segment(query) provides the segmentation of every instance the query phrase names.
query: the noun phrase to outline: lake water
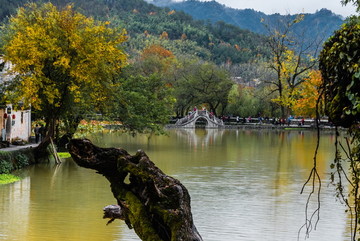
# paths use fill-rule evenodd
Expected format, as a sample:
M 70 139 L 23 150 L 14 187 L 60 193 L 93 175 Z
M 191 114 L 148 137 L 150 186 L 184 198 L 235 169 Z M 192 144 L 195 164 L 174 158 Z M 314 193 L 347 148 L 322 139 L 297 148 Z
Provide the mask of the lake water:
M 195 224 L 205 241 L 253 241 L 257 240 L 280 241 L 298 240 L 298 232 L 305 220 L 306 194 L 299 193 L 311 170 L 316 140 L 316 132 L 311 131 L 257 130 L 169 130 L 168 136 L 154 136 L 149 139 L 145 136 L 132 137 L 127 135 L 113 134 L 100 134 L 89 137 L 95 143 L 104 147 L 122 147 L 132 154 L 143 148 L 153 162 L 167 174 L 179 179 L 187 188 L 191 196 L 192 211 Z M 102 208 L 107 205 L 116 203 L 106 179 L 92 170 L 79 167 L 69 158 L 57 167 L 54 163 L 35 165 L 19 172 L 23 180 L 12 184 L 0 186 L 0 240 L 53 241 L 77 241 L 82 240 L 93 241 L 130 241 L 141 240 L 119 219 L 107 226 L 107 220 L 102 219 Z M 322 133 L 318 158 L 318 168 L 322 182 L 320 220 L 317 227 L 306 240 L 315 241 L 335 241 L 350 240 L 348 218 L 343 206 L 334 198 L 334 187 L 329 184 L 330 164 L 334 155 L 334 133 Z M 301 230 L 299 240 L 305 240 L 305 233 Z M 310 206 L 317 202 L 314 198 Z M 310 185 L 306 190 L 310 192 Z

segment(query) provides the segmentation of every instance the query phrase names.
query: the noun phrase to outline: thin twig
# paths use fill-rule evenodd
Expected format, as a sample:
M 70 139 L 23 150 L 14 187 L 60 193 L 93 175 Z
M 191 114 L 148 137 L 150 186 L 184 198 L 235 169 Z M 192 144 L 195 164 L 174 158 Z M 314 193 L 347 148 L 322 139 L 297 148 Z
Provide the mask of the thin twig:
M 313 167 L 306 182 L 304 184 L 301 190 L 300 194 L 302 194 L 306 186 L 312 181 L 312 189 L 308 196 L 305 208 L 305 223 L 300 229 L 298 235 L 298 241 L 299 239 L 299 234 L 301 230 L 305 227 L 305 237 L 308 238 L 312 229 L 316 230 L 317 225 L 320 219 L 320 210 L 321 204 L 320 200 L 321 186 L 321 179 L 318 173 L 317 168 L 317 155 L 319 150 L 320 142 L 320 128 L 319 124 L 320 120 L 319 107 L 323 92 L 321 92 L 317 100 L 316 107 L 316 120 L 317 138 L 317 142 L 314 154 L 313 161 Z M 315 192 L 317 192 L 317 208 L 311 213 L 310 219 L 308 218 L 309 204 L 311 199 Z M 313 220 L 316 215 L 315 225 L 313 227 Z M 316 182 L 318 182 L 318 186 L 317 190 L 315 190 Z

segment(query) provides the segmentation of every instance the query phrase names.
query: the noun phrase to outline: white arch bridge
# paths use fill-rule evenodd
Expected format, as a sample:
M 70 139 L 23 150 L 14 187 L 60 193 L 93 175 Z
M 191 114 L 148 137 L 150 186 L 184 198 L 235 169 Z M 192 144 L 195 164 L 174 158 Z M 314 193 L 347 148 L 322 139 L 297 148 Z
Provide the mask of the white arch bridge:
M 224 126 L 224 124 L 222 120 L 216 117 L 210 113 L 206 110 L 197 110 L 183 118 L 176 120 L 178 121 L 174 124 L 178 127 L 191 128 L 195 128 L 196 126 L 196 122 L 202 120 L 206 122 L 206 124 L 205 128 L 219 128 Z

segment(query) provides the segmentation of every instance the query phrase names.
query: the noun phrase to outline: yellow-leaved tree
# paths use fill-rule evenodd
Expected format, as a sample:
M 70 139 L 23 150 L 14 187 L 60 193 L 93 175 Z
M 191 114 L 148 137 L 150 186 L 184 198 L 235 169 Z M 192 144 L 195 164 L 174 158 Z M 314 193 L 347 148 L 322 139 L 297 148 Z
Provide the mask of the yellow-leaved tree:
M 276 75 L 276 77 L 266 81 L 271 87 L 273 92 L 277 93 L 278 97 L 273 100 L 274 102 L 279 104 L 283 117 L 288 116 L 292 107 L 296 101 L 299 86 L 304 82 L 308 73 L 317 63 L 312 56 L 316 56 L 317 51 L 319 44 L 319 39 L 315 36 L 314 41 L 306 42 L 304 36 L 298 36 L 294 31 L 295 25 L 303 20 L 304 16 L 303 15 L 299 15 L 294 18 L 289 15 L 284 21 L 279 21 L 276 25 L 272 26 L 265 24 L 269 35 L 267 39 L 267 44 L 273 59 L 269 64 L 270 69 L 272 69 Z
M 292 107 L 293 112 L 294 111 L 295 115 L 316 118 L 318 113 L 316 113 L 318 101 L 320 105 L 318 109 L 319 113 L 322 113 L 321 108 L 323 105 L 323 97 L 319 101 L 320 92 L 320 88 L 322 84 L 322 79 L 320 70 L 313 70 L 309 73 L 309 77 L 305 79 L 301 86 L 298 90 L 298 94 L 299 98 L 296 101 Z
M 47 137 L 42 143 L 46 146 L 49 140 L 54 134 L 54 128 L 59 120 L 66 122 L 72 120 L 77 120 L 73 126 L 77 126 L 76 122 L 80 120 L 80 115 L 88 108 L 94 109 L 101 108 L 101 104 L 105 103 L 113 88 L 114 78 L 126 64 L 127 56 L 120 46 L 126 39 L 125 29 L 111 28 L 109 22 L 101 22 L 85 16 L 75 11 L 72 5 L 68 5 L 62 9 L 58 9 L 51 3 L 40 4 L 30 3 L 19 9 L 16 15 L 10 18 L 9 23 L 3 27 L 4 35 L 2 36 L 4 45 L 2 50 L 5 60 L 13 63 L 12 73 L 18 76 L 8 85 L 12 88 L 7 93 L 8 98 L 14 103 L 21 101 L 27 104 L 31 104 L 33 108 L 45 118 L 48 132 Z
M 277 61 L 274 58 L 274 62 L 278 65 L 276 68 L 278 72 L 277 75 L 278 78 L 276 84 L 272 83 L 278 89 L 279 95 L 275 98 L 271 100 L 283 107 L 285 110 L 286 116 L 290 110 L 294 111 L 299 103 L 298 101 L 303 98 L 304 91 L 303 86 L 305 82 L 311 77 L 308 77 L 310 70 L 306 67 L 299 68 L 299 63 L 301 60 L 301 56 L 295 55 L 294 51 L 287 49 L 283 51 L 282 61 Z M 300 113 L 293 113 L 297 115 Z

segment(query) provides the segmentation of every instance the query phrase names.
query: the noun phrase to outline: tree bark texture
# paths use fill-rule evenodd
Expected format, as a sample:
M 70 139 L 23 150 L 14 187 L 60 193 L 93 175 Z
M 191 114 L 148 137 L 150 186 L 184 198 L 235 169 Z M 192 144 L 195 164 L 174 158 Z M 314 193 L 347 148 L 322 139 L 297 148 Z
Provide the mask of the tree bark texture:
M 72 139 L 68 145 L 69 151 L 73 159 L 79 166 L 93 169 L 107 178 L 111 184 L 111 189 L 119 205 L 119 210 L 114 205 L 110 205 L 104 208 L 105 213 L 104 218 L 112 218 L 109 223 L 113 221 L 115 218 L 124 220 L 129 228 L 133 228 L 139 237 L 145 241 L 203 241 L 193 222 L 190 203 L 190 196 L 186 188 L 178 180 L 163 173 L 149 158 L 144 152 L 140 150 L 134 155 L 130 155 L 126 150 L 119 148 L 101 148 L 94 145 L 87 139 Z

